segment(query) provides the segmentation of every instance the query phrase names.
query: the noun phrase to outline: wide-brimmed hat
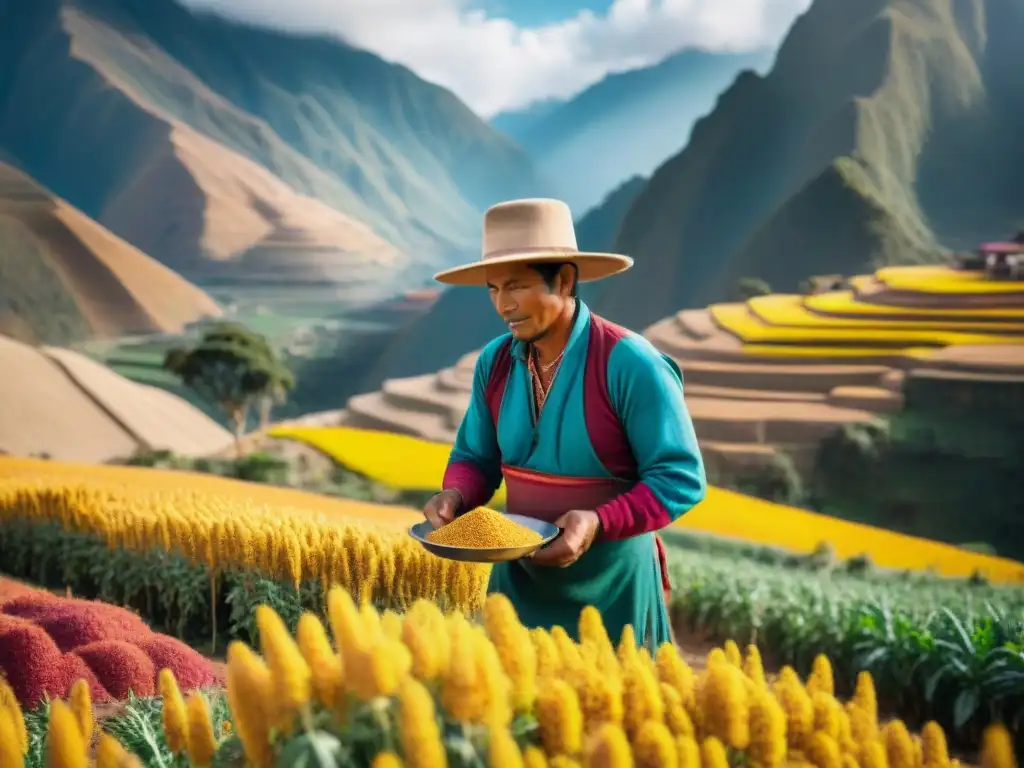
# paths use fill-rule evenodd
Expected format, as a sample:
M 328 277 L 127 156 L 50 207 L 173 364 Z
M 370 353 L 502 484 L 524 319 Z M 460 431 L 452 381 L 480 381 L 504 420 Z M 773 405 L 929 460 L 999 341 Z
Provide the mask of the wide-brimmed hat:
M 552 199 L 524 199 L 500 203 L 485 211 L 482 254 L 479 261 L 442 271 L 433 276 L 436 281 L 452 285 L 486 285 L 485 271 L 488 266 L 526 262 L 571 262 L 577 265 L 579 282 L 598 280 L 629 269 L 634 261 L 628 256 L 609 253 L 582 252 L 578 249 L 571 212 L 564 202 Z

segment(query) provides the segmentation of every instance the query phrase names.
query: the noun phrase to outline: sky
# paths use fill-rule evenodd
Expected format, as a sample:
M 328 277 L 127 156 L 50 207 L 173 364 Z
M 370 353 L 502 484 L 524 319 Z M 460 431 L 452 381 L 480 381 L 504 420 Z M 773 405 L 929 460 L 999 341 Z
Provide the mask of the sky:
M 777 46 L 797 15 L 810 6 L 810 0 L 183 0 L 187 5 L 276 29 L 331 34 L 392 61 L 406 65 L 422 77 L 449 88 L 485 119 L 499 112 L 522 108 L 538 100 L 569 98 L 610 73 L 650 65 L 683 48 L 694 47 L 715 51 L 744 51 Z

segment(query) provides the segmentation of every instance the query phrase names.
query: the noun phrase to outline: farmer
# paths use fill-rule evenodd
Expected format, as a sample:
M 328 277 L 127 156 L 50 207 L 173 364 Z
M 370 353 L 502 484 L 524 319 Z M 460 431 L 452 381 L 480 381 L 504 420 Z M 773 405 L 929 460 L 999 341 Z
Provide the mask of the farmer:
M 663 547 L 656 533 L 703 500 L 706 484 L 704 467 L 684 398 L 681 372 L 674 361 L 658 352 L 646 339 L 593 314 L 577 295 L 577 283 L 602 279 L 630 268 L 633 259 L 622 255 L 578 252 L 570 209 L 558 200 L 534 199 L 501 203 L 485 212 L 482 260 L 436 274 L 435 279 L 445 284 L 485 286 L 510 332 L 485 345 L 476 363 L 469 406 L 459 428 L 440 492 L 429 500 L 423 513 L 435 528 L 476 507 L 485 506 L 505 478 L 508 511 L 552 522 L 564 530 L 560 537 L 530 558 L 494 565 L 487 590 L 507 595 L 526 627 L 562 626 L 575 637 L 580 610 L 589 604 L 597 607 L 614 642 L 627 624 L 632 625 L 638 643 L 653 649 L 672 637 L 666 609 L 668 584 Z

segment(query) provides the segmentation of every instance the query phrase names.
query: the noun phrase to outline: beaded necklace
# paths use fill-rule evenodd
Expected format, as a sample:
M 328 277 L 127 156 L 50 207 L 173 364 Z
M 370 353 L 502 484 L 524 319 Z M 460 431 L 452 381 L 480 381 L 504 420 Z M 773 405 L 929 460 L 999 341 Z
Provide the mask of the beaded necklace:
M 561 362 L 565 352 L 565 348 L 551 363 L 545 365 L 536 363 L 536 352 L 532 348 L 528 358 L 528 368 L 531 376 L 538 417 L 560 369 Z M 538 365 L 545 373 L 552 368 L 555 368 L 547 385 L 545 388 Z

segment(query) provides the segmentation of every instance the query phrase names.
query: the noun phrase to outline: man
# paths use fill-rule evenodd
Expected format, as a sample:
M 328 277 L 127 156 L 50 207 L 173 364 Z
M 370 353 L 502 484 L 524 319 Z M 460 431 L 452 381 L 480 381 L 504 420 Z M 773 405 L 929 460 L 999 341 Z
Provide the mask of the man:
M 428 502 L 423 512 L 435 528 L 489 501 L 504 478 L 508 511 L 554 522 L 563 534 L 530 558 L 494 565 L 487 590 L 508 595 L 525 626 L 549 628 L 559 624 L 575 637 L 580 610 L 590 603 L 599 609 L 613 640 L 630 624 L 638 641 L 652 650 L 672 637 L 662 588 L 667 585 L 662 549 L 655 535 L 704 498 L 706 480 L 677 365 L 641 336 L 595 316 L 577 296 L 577 283 L 605 278 L 629 268 L 633 260 L 623 255 L 578 252 L 570 210 L 556 200 L 520 200 L 496 205 L 485 213 L 482 261 L 441 272 L 434 278 L 446 284 L 485 286 L 510 332 L 488 343 L 477 360 L 469 406 L 460 426 L 440 492 Z

